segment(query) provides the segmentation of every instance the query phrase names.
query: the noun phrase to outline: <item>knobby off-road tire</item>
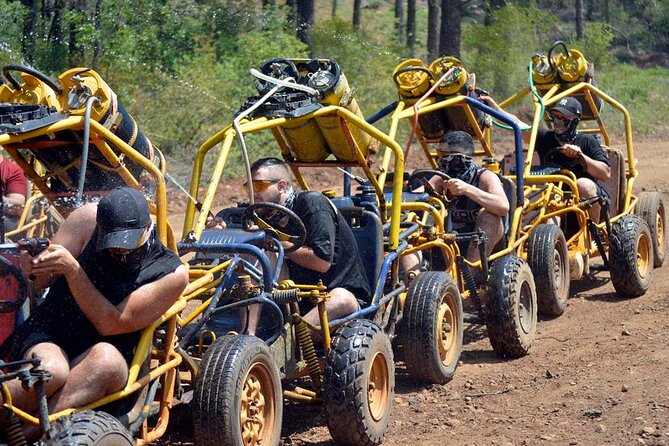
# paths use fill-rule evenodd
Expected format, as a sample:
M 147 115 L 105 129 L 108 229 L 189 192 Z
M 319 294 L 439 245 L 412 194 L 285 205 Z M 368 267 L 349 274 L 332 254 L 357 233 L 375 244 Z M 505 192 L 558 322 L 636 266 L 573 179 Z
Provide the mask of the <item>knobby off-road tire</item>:
M 400 323 L 400 339 L 404 361 L 409 375 L 418 380 L 431 383 L 443 384 L 451 380 L 455 374 L 462 350 L 463 338 L 463 314 L 461 298 L 457 285 L 451 276 L 445 272 L 429 271 L 420 274 L 412 283 L 409 290 L 403 319 Z
M 485 301 L 486 323 L 489 338 L 494 351 L 502 357 L 521 357 L 528 353 L 535 337 L 537 321 L 537 300 L 534 279 L 529 265 L 520 258 L 513 256 L 507 256 L 497 260 L 491 266 L 487 297 Z
M 564 313 L 568 302 L 570 286 L 570 276 L 568 252 L 566 241 L 562 231 L 557 225 L 540 224 L 532 232 L 528 241 L 528 248 L 527 261 L 532 271 L 536 287 L 538 311 L 543 314 L 553 316 L 558 316 Z
M 651 233 L 654 258 L 653 266 L 657 268 L 662 266 L 666 255 L 666 218 L 664 204 L 660 193 L 652 191 L 643 191 L 639 196 L 639 200 L 635 209 L 635 213 L 644 219 L 648 225 Z
M 395 382 L 394 365 L 390 340 L 379 326 L 370 321 L 358 319 L 346 323 L 338 329 L 332 339 L 331 348 L 327 357 L 324 374 L 323 402 L 329 431 L 336 443 L 343 445 L 367 446 L 380 444 L 387 429 L 391 414 Z
M 641 217 L 634 215 L 626 215 L 621 218 L 613 225 L 610 240 L 610 246 L 609 259 L 611 280 L 616 291 L 621 297 L 637 297 L 643 295 L 649 287 L 652 276 L 653 254 L 651 233 L 647 223 Z
M 196 444 L 206 446 L 273 446 L 279 443 L 282 423 L 283 405 L 280 376 L 269 349 L 263 341 L 253 336 L 239 335 L 227 335 L 217 339 L 208 349 L 203 359 L 196 379 L 193 406 L 193 425 Z
M 118 420 L 105 412 L 89 410 L 83 410 L 60 418 L 53 422 L 42 440 L 43 444 L 49 446 L 134 446 L 135 442 L 130 434 Z

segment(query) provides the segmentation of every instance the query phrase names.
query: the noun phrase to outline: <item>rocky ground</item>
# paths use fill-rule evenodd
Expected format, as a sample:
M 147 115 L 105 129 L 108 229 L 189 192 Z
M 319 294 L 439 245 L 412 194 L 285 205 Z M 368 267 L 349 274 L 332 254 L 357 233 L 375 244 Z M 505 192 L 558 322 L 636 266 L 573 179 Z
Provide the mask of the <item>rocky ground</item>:
M 655 270 L 651 289 L 642 297 L 625 301 L 615 294 L 607 273 L 599 273 L 572 284 L 572 297 L 564 316 L 551 320 L 540 320 L 535 342 L 528 356 L 515 360 L 498 359 L 489 344 L 484 328 L 467 326 L 462 360 L 454 379 L 445 386 L 422 386 L 412 383 L 399 364 L 392 420 L 383 445 L 418 445 L 441 444 L 464 445 L 669 445 L 669 297 L 669 277 L 666 266 Z M 333 445 L 320 409 L 296 404 L 287 404 L 284 412 L 283 445 Z M 669 143 L 653 140 L 636 143 L 640 175 L 634 190 L 660 190 L 669 206 Z M 158 445 L 193 444 L 187 409 L 176 410 L 166 435 Z

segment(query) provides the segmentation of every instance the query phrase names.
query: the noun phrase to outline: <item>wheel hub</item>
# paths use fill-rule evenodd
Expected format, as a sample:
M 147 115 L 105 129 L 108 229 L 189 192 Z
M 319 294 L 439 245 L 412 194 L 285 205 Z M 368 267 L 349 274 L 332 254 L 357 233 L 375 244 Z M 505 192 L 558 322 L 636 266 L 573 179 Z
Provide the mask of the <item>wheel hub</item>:
M 376 421 L 380 421 L 383 417 L 386 407 L 388 398 L 389 384 L 388 368 L 385 356 L 378 352 L 374 357 L 371 364 L 369 372 L 369 379 L 367 392 L 368 400 L 368 406 L 371 417 Z

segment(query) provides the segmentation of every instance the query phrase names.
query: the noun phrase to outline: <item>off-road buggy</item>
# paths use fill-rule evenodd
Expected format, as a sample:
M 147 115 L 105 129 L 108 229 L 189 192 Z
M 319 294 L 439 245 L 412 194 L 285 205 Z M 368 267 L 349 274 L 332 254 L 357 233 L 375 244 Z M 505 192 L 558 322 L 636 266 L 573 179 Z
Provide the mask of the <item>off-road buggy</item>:
M 454 280 L 445 270 L 420 273 L 409 290 L 400 272 L 399 257 L 408 247 L 407 239 L 421 229 L 413 208 L 436 215 L 437 209 L 427 203 L 402 203 L 403 154 L 396 142 L 364 120 L 337 62 L 325 59 L 274 59 L 253 71 L 260 95 L 248 99 L 233 122 L 202 145 L 196 154 L 190 190 L 193 199 L 187 209 L 180 251 L 198 251 L 191 262 L 191 271 L 214 275 L 211 292 L 202 296 L 202 318 L 186 317 L 180 346 L 193 358 L 188 363 L 196 371 L 193 416 L 197 444 L 275 444 L 281 428 L 282 398 L 323 404 L 330 433 L 340 444 L 376 444 L 381 441 L 389 421 L 394 389 L 394 364 L 390 341 L 401 332 L 404 346 L 414 354 L 406 366 L 410 374 L 423 381 L 445 383 L 453 377 L 461 353 L 463 329 L 460 295 Z M 280 205 L 253 203 L 246 140 L 261 132 L 271 133 L 302 190 L 309 190 L 309 169 L 354 170 L 343 175 L 342 192 L 325 191 L 337 213 L 341 213 L 351 225 L 373 294 L 372 300 L 358 311 L 340 320 L 329 320 L 325 310 L 326 287 L 277 280 L 283 257 L 281 241 L 292 241 L 294 250 L 304 239 L 304 229 L 298 217 Z M 205 229 L 234 142 L 239 142 L 248 172 L 248 204 L 223 210 L 219 215 L 228 223 L 225 230 Z M 234 316 L 242 308 L 261 301 L 275 321 L 263 340 L 245 335 L 243 324 L 228 334 L 222 313 Z M 374 139 L 389 148 L 398 176 L 388 196 L 372 171 L 369 157 Z M 308 298 L 320 309 L 322 343 L 314 345 L 297 303 Z M 201 182 L 206 155 L 220 143 L 220 149 L 208 184 Z M 450 247 L 426 242 L 425 249 L 442 249 L 446 258 L 452 258 Z M 272 266 L 265 251 L 277 251 L 277 263 Z M 351 176 L 362 183 L 351 193 Z M 436 233 L 444 230 L 437 224 Z
M 551 46 L 547 55 L 535 55 L 532 60 L 530 86 L 500 103 L 502 107 L 511 106 L 526 96 L 532 95 L 534 107 L 530 138 L 524 160 L 525 199 L 528 203 L 519 216 L 520 227 L 532 229 L 525 248 L 526 256 L 535 276 L 540 312 L 555 316 L 563 313 L 569 296 L 570 280 L 577 280 L 590 272 L 607 270 L 617 293 L 623 297 L 635 297 L 644 294 L 650 285 L 653 267 L 662 266 L 666 253 L 665 238 L 666 216 L 662 198 L 659 192 L 645 191 L 637 195 L 632 190 L 639 172 L 636 167 L 630 115 L 624 106 L 598 87 L 594 79 L 594 68 L 577 49 L 569 49 L 563 42 L 559 41 Z M 582 105 L 580 132 L 596 135 L 608 157 L 611 169 L 610 179 L 599 183 L 608 195 L 585 199 L 580 196 L 572 166 L 561 168 L 552 163 L 554 153 L 548 153 L 540 160 L 535 147 L 539 128 L 543 123 L 552 127 L 548 110 L 566 96 L 576 98 Z M 620 117 L 624 130 L 625 152 L 614 147 L 604 121 L 605 115 Z M 601 221 L 592 221 L 587 211 L 594 203 L 602 206 Z M 593 259 L 599 259 L 602 263 L 590 264 Z M 558 216 L 560 226 L 553 224 Z
M 428 164 L 429 169 L 418 169 L 406 177 L 404 184 L 407 190 L 423 185 L 430 194 L 429 201 L 440 211 L 432 217 L 421 220 L 421 229 L 409 237 L 408 242 L 415 247 L 422 247 L 428 241 L 434 246 L 446 245 L 450 256 L 444 256 L 440 250 L 426 250 L 425 262 L 430 269 L 447 271 L 455 278 L 463 299 L 471 303 L 464 320 L 476 324 L 485 324 L 492 347 L 499 356 L 518 357 L 527 354 L 533 342 L 536 330 L 537 314 L 535 283 L 531 270 L 523 258 L 523 246 L 529 235 L 519 223 L 519 217 L 525 204 L 523 193 L 524 172 L 519 169 L 514 177 L 501 177 L 500 160 L 492 150 L 490 135 L 491 117 L 507 123 L 514 136 L 517 164 L 522 165 L 522 145 L 520 129 L 512 120 L 480 102 L 477 97 L 482 91 L 476 85 L 474 73 L 468 73 L 460 61 L 452 57 L 440 57 L 428 67 L 420 60 L 414 58 L 403 62 L 393 71 L 393 79 L 399 91 L 399 101 L 385 109 L 386 114 L 391 112 L 389 135 L 396 140 L 400 123 L 407 120 L 410 124 L 410 136 L 405 149 L 407 158 L 416 137 Z M 449 209 L 454 200 L 443 194 L 436 193 L 426 180 L 433 175 L 448 179 L 447 175 L 437 169 L 437 147 L 444 133 L 455 130 L 469 132 L 478 144 L 474 155 L 484 166 L 499 174 L 510 205 L 509 213 L 504 219 L 504 237 L 488 257 L 486 247 L 487 239 L 483 231 L 459 233 L 452 230 Z M 478 244 L 481 261 L 468 261 L 461 252 L 470 242 Z M 389 158 L 387 150 L 383 159 L 379 181 L 383 183 L 388 178 L 395 178 L 398 174 L 397 170 L 389 173 Z M 433 226 L 444 226 L 445 230 L 435 237 Z M 405 250 L 404 255 L 410 255 L 415 249 Z
M 51 207 L 64 217 L 80 205 L 97 199 L 115 186 L 126 185 L 143 189 L 149 196 L 159 238 L 167 246 L 176 251 L 175 241 L 166 218 L 166 192 L 163 171 L 164 163 L 157 163 L 162 157 L 154 154 L 152 146 L 105 82 L 91 69 L 75 69 L 65 72 L 56 81 L 33 69 L 20 66 L 5 66 L 2 71 L 7 84 L 0 87 L 0 144 L 21 168 Z M 39 358 L 0 365 L 0 382 L 19 378 L 25 387 L 35 389 L 40 405 L 39 413 L 27 413 L 14 406 L 6 387 L 2 386 L 3 404 L 0 408 L 0 443 L 12 445 L 26 444 L 19 424 L 41 425 L 44 431 L 41 441 L 53 445 L 146 444 L 159 438 L 167 427 L 170 409 L 175 402 L 178 367 L 183 358 L 175 351 L 178 314 L 183 310 L 189 297 L 201 284 L 195 280 L 169 311 L 143 331 L 132 361 L 128 381 L 123 389 L 85 407 L 72 408 L 55 413 L 48 412 L 42 386 L 50 374 L 40 366 Z M 2 277 L 14 285 L 15 293 L 2 295 L 3 308 L 15 309 L 25 297 L 28 287 L 20 270 L 5 260 L 16 253 L 3 250 Z

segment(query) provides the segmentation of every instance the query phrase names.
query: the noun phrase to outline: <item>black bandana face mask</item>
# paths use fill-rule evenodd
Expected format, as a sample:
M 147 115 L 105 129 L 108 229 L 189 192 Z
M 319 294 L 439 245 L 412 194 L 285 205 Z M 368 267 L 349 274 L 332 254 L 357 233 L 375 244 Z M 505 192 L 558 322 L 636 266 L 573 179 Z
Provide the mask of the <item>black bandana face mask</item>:
M 557 118 L 553 116 L 553 127 L 555 134 L 557 140 L 562 144 L 568 144 L 573 142 L 577 134 L 577 130 L 576 129 L 580 119 L 573 119 L 570 121 Z
M 439 169 L 451 177 L 460 179 L 468 183 L 472 181 L 476 172 L 476 166 L 472 157 L 461 154 L 449 154 L 439 158 L 438 161 Z
M 130 272 L 136 272 L 141 266 L 144 259 L 148 253 L 155 237 L 155 232 L 151 228 L 151 232 L 146 242 L 141 246 L 135 249 L 122 253 L 114 251 L 108 251 L 108 254 L 121 269 Z

